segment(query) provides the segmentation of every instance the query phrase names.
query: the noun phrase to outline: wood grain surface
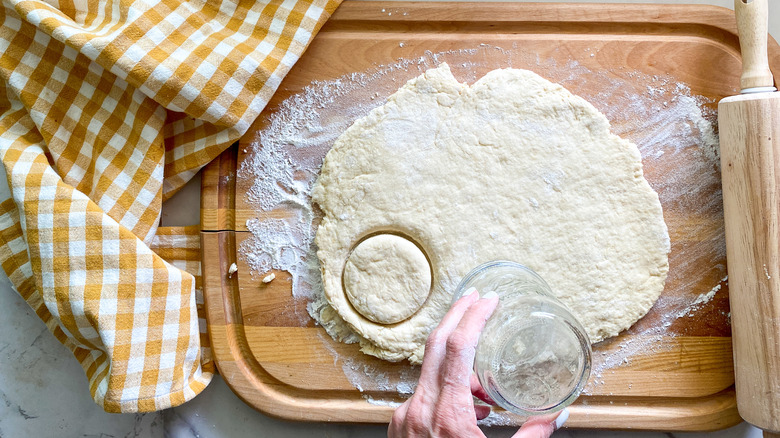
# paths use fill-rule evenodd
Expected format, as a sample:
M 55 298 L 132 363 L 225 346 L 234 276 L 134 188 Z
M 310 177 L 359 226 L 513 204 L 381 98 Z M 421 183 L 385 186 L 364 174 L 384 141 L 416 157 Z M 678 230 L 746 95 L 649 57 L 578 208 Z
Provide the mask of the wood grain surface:
M 780 92 L 739 95 L 722 100 L 719 107 L 723 168 L 724 207 L 730 279 L 732 286 L 731 308 L 734 331 L 736 385 L 739 411 L 745 420 L 758 427 L 780 433 L 780 311 L 780 183 Z
M 236 177 L 236 169 L 256 145 L 255 134 L 263 128 L 266 118 L 282 101 L 317 80 L 328 80 L 405 58 L 488 45 L 524 55 L 515 57 L 512 67 L 527 68 L 554 78 L 571 62 L 600 74 L 604 81 L 618 80 L 630 83 L 634 74 L 671 76 L 711 102 L 739 92 L 740 60 L 733 13 L 725 9 L 699 6 L 641 5 L 491 4 L 346 2 L 340 7 L 284 81 L 265 112 L 236 147 L 231 148 L 203 171 L 201 210 L 204 290 L 210 335 L 218 368 L 229 386 L 249 404 L 266 413 L 288 419 L 359 422 L 388 422 L 394 408 L 386 402 L 404 400 L 385 383 L 367 383 L 359 392 L 345 373 L 345 366 L 365 367 L 385 371 L 390 382 L 416 371 L 408 365 L 387 363 L 361 354 L 356 346 L 334 342 L 306 313 L 306 301 L 292 298 L 288 272 L 276 272 L 276 281 L 263 284 L 236 251 L 248 235 L 245 221 L 255 218 L 284 217 L 285 211 L 258 212 L 245 198 L 252 181 Z M 663 207 L 672 242 L 671 267 L 664 293 L 666 300 L 688 300 L 721 286 L 714 298 L 694 313 L 670 320 L 656 307 L 631 330 L 594 347 L 594 357 L 608 357 L 627 345 L 648 345 L 625 362 L 594 373 L 585 394 L 571 407 L 570 427 L 676 430 L 715 430 L 739 423 L 734 396 L 730 329 L 728 321 L 728 285 L 722 281 L 726 257 L 694 257 L 696 245 L 723 242 L 721 211 L 707 213 L 672 204 Z M 645 161 L 645 174 L 651 184 L 674 185 L 666 180 L 670 170 Z M 569 81 L 564 85 L 577 95 L 595 95 L 605 83 Z M 468 73 L 476 77 L 503 65 L 488 55 Z M 770 67 L 780 69 L 780 47 L 770 41 Z M 232 262 L 238 265 L 238 273 L 228 278 L 227 271 Z M 669 322 L 659 336 L 651 334 L 664 320 Z M 376 91 L 387 97 L 394 89 L 385 88 Z M 508 422 L 519 423 L 524 419 L 507 415 Z M 629 137 L 642 138 L 643 132 L 630 132 Z M 718 197 L 715 189 L 704 196 Z

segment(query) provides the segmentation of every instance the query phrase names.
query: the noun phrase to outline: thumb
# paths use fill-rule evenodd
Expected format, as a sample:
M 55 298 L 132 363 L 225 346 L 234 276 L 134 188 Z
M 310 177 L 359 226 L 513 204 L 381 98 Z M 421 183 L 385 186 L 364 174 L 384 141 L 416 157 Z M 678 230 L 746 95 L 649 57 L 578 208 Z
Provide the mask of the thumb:
M 512 438 L 549 438 L 555 430 L 559 429 L 565 422 L 568 419 L 569 413 L 568 409 L 564 409 L 556 415 L 552 417 L 548 416 L 533 417 L 526 421 L 521 427 L 513 436 Z

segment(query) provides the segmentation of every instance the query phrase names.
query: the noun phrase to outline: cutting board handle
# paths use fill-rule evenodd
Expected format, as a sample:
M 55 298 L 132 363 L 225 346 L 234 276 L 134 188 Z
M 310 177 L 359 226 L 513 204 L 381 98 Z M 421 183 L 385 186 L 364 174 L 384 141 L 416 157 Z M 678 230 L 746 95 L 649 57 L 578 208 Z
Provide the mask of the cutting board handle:
M 768 20 L 768 0 L 735 0 L 735 10 L 743 63 L 743 72 L 741 78 L 741 86 L 742 90 L 753 88 L 774 86 L 773 76 L 769 68 L 767 52 Z

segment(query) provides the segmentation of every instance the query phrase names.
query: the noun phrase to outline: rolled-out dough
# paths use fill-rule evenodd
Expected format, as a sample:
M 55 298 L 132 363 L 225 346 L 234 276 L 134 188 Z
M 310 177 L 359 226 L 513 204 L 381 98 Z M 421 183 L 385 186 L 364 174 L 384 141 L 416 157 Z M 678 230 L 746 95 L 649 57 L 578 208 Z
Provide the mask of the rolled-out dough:
M 389 360 L 421 361 L 426 337 L 448 309 L 452 294 L 462 277 L 476 265 L 502 258 L 524 264 L 539 273 L 582 323 L 594 343 L 617 334 L 646 314 L 662 291 L 668 268 L 669 238 L 658 197 L 643 177 L 641 158 L 636 146 L 610 133 L 608 121 L 590 103 L 529 71 L 513 69 L 493 70 L 471 86 L 457 82 L 445 63 L 406 83 L 382 105 L 355 123 L 340 136 L 326 157 L 312 197 L 325 214 L 316 236 L 326 299 L 336 312 L 324 311 L 321 317 L 346 324 L 361 337 L 361 351 Z M 392 312 L 385 306 L 375 306 L 372 320 L 353 307 L 342 280 L 350 250 L 365 237 L 377 233 L 399 234 L 414 240 L 426 255 L 433 275 L 430 296 L 416 312 L 395 323 L 380 322 Z M 401 309 L 415 308 L 415 303 L 398 304 Z M 404 276 L 403 270 L 395 270 L 391 275 Z M 398 297 L 414 296 L 399 290 Z M 386 283 L 404 283 L 397 278 Z

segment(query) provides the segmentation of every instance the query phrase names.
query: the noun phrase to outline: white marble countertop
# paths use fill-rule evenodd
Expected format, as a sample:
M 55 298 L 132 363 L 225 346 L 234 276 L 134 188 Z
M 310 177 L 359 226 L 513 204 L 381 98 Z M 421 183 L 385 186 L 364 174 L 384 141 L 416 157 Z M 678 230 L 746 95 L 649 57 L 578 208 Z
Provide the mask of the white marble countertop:
M 92 401 L 82 369 L 67 349 L 52 336 L 19 295 L 11 289 L 9 280 L 0 272 L 0 438 L 31 437 L 73 437 L 96 438 L 131 437 L 173 437 L 177 438 L 244 437 L 385 437 L 387 426 L 308 423 L 292 423 L 268 417 L 247 406 L 217 376 L 204 392 L 183 406 L 149 414 L 107 414 Z M 555 437 L 611 437 L 615 438 L 708 437 L 718 438 L 761 437 L 760 431 L 744 423 L 735 427 L 714 433 L 682 433 L 564 430 L 556 432 Z M 163 221 L 164 225 L 193 225 L 198 219 L 199 191 L 200 182 L 198 177 L 164 206 Z M 780 40 L 780 10 L 775 10 L 770 18 L 770 33 Z M 488 437 L 510 437 L 515 430 L 506 428 L 494 428 L 485 430 Z M 686 3 L 709 4 L 731 7 L 733 0 L 690 0 Z M 0 200 L 10 196 L 4 173 L 0 166 Z M 677 3 L 673 0 L 651 1 L 601 0 L 610 3 Z

